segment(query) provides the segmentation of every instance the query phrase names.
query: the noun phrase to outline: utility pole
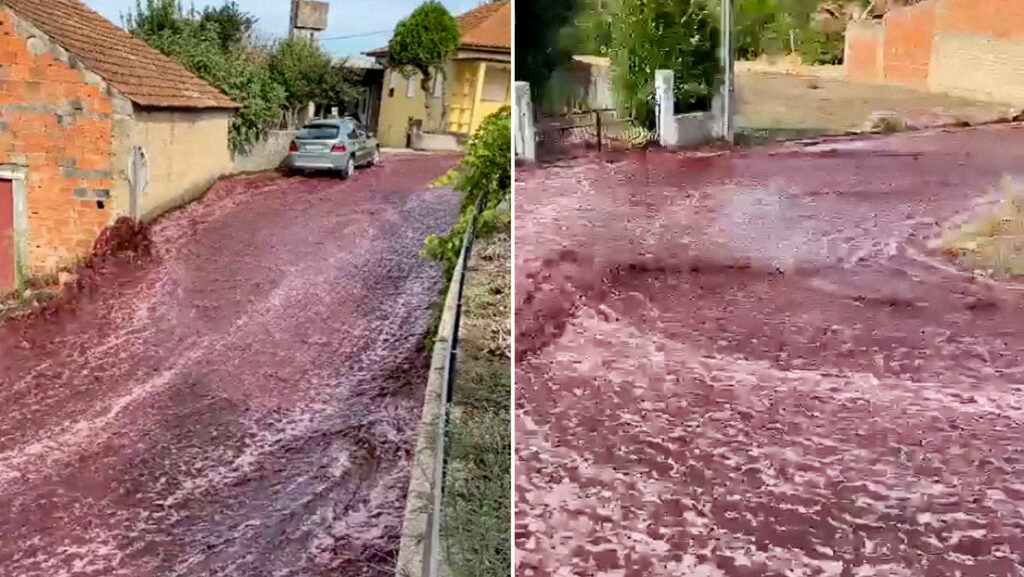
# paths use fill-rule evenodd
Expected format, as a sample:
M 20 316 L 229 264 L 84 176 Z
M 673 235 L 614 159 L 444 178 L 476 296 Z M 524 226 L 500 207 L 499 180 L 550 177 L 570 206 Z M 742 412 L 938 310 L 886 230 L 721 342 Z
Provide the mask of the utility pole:
M 721 132 L 722 138 L 731 143 L 734 142 L 734 129 L 733 125 L 734 105 L 733 97 L 734 91 L 734 63 L 733 40 L 733 9 L 732 0 L 722 0 L 721 5 L 721 58 L 723 78 L 721 98 L 722 102 Z

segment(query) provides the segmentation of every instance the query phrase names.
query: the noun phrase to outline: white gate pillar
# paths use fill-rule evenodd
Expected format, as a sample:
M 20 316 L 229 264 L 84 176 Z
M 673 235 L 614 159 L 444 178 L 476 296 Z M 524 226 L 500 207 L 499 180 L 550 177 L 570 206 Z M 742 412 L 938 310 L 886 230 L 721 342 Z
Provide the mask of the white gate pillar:
M 659 144 L 664 147 L 674 146 L 677 140 L 675 120 L 674 101 L 674 76 L 672 70 L 656 70 L 655 75 L 655 91 L 657 119 L 656 126 Z
M 536 141 L 532 101 L 529 83 L 525 82 L 515 82 L 515 155 L 532 162 L 536 160 Z

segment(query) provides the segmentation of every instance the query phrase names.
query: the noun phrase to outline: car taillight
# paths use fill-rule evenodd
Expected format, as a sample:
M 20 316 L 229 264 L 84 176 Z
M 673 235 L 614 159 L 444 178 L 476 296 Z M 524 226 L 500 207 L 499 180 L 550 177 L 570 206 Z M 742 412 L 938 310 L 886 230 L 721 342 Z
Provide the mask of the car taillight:
M 339 144 L 335 144 L 332 148 L 332 152 L 335 153 L 343 153 L 347 152 L 347 149 L 345 145 L 338 143 Z
M 298 147 L 296 142 L 292 141 L 290 145 L 289 150 L 291 152 L 298 152 Z

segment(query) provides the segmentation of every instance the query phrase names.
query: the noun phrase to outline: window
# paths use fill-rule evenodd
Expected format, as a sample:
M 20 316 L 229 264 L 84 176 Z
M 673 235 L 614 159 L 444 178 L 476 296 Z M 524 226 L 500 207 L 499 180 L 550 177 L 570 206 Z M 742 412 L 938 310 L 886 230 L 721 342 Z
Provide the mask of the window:
M 395 90 L 397 83 L 397 79 L 398 71 L 392 68 L 389 72 L 388 93 L 388 97 L 394 98 L 395 94 Z
M 507 68 L 490 67 L 486 69 L 483 89 L 481 99 L 488 102 L 505 102 L 508 96 L 508 92 L 510 80 L 509 72 Z
M 407 95 L 406 93 L 407 98 L 414 98 L 415 94 L 415 90 L 416 76 L 411 74 L 407 80 Z
M 337 125 L 329 124 L 311 124 L 302 128 L 296 135 L 296 140 L 332 140 L 337 138 L 341 131 Z

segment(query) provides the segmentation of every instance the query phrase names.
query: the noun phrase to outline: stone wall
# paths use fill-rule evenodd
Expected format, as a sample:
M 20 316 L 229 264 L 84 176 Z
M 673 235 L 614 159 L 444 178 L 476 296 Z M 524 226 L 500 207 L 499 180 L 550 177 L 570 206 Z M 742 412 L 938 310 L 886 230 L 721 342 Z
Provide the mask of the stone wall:
M 24 174 L 23 201 L 27 215 L 27 228 L 17 240 L 27 247 L 25 261 L 17 263 L 20 271 L 29 274 L 48 272 L 60 264 L 90 252 L 97 234 L 114 219 L 126 202 L 126 185 L 116 180 L 124 175 L 126 158 L 112 155 L 116 121 L 124 117 L 126 101 L 96 75 L 84 69 L 80 63 L 38 30 L 5 8 L 0 8 L 0 159 L 0 168 Z

